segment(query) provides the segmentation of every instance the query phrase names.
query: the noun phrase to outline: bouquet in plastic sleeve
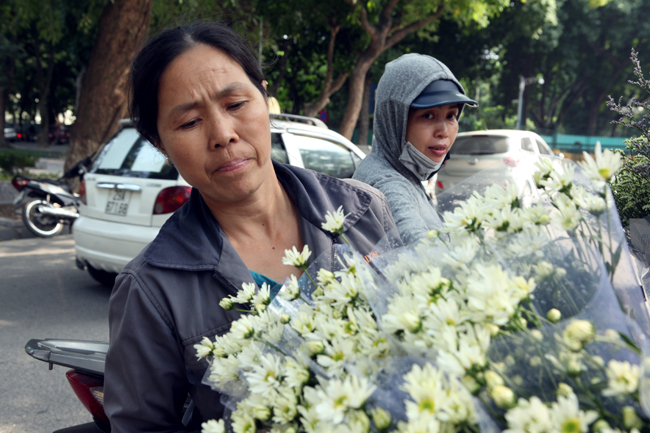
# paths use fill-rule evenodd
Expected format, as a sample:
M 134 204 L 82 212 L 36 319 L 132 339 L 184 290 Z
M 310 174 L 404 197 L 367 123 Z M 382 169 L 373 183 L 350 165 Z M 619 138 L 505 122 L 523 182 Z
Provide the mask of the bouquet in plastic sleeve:
M 415 247 L 394 250 L 375 257 L 370 265 L 348 246 L 339 246 L 307 267 L 310 249 L 287 251 L 285 262 L 306 271 L 300 279 L 290 278 L 272 300 L 268 286 L 245 285 L 237 295 L 223 300 L 222 307 L 244 312 L 228 333 L 197 345 L 197 356 L 212 358 L 205 381 L 222 394 L 222 402 L 232 411 L 226 420 L 205 422 L 204 432 L 231 431 L 249 433 L 259 430 L 278 432 L 453 432 L 585 432 L 644 431 L 649 412 L 645 356 L 648 323 L 641 290 L 632 272 L 628 276 L 629 257 L 607 184 L 617 168 L 616 156 L 596 149 L 596 159 L 588 159 L 581 169 L 559 161 L 540 161 L 524 195 L 516 182 L 486 188 L 460 201 L 453 197 L 440 205 L 446 208 L 444 233 L 434 232 Z M 326 216 L 322 227 L 342 236 L 344 210 Z

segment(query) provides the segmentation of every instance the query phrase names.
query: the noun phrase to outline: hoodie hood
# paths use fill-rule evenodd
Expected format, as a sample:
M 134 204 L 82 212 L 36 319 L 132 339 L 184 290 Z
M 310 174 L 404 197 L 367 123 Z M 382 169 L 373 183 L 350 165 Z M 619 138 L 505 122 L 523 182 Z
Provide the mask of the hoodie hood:
M 398 161 L 406 143 L 406 133 L 409 109 L 412 102 L 431 82 L 442 79 L 451 81 L 457 85 L 461 92 L 465 94 L 464 89 L 446 65 L 431 56 L 413 53 L 404 55 L 386 65 L 385 70 L 378 84 L 376 91 L 376 102 L 373 129 L 374 137 L 372 151 L 380 154 L 394 165 L 400 164 L 400 168 L 407 169 Z

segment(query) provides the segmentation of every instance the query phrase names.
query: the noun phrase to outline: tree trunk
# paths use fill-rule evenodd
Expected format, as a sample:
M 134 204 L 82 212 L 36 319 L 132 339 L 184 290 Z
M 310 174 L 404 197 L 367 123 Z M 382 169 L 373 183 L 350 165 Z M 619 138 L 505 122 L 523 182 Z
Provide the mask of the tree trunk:
M 78 109 L 76 113 L 77 119 L 71 131 L 70 147 L 65 164 L 66 170 L 80 160 L 93 153 L 116 132 L 119 120 L 127 115 L 128 87 L 127 87 L 130 62 L 138 44 L 147 34 L 151 12 L 152 0 L 113 0 L 105 6 L 99 21 L 99 31 L 87 66 L 83 75 Z
M 334 83 L 332 83 L 333 71 L 335 39 L 340 29 L 340 25 L 330 25 L 330 40 L 328 45 L 327 60 L 327 70 L 323 89 L 318 99 L 312 103 L 306 104 L 304 112 L 305 116 L 314 117 L 330 103 L 330 96 L 337 92 L 342 86 L 346 80 L 348 75 L 347 73 L 339 75 Z
M 365 145 L 370 144 L 368 143 L 369 121 L 369 104 L 370 94 L 371 74 L 367 72 L 364 86 L 364 90 L 362 106 L 360 115 L 359 126 L 358 144 Z
M 352 138 L 362 104 L 366 74 L 373 63 L 380 54 L 400 41 L 406 36 L 438 19 L 442 13 L 444 4 L 439 5 L 438 9 L 433 14 L 422 19 L 404 26 L 397 25 L 393 27 L 392 18 L 394 8 L 400 0 L 390 0 L 384 7 L 380 14 L 378 24 L 374 27 L 368 19 L 367 12 L 361 2 L 354 4 L 359 4 L 362 26 L 371 37 L 371 41 L 367 48 L 360 56 L 349 78 L 349 88 L 348 101 L 342 122 L 340 126 L 339 133 L 348 139 Z
M 5 123 L 5 114 L 9 97 L 9 91 L 12 85 L 15 69 L 15 59 L 12 55 L 6 59 L 5 64 L 5 72 L 7 80 L 6 83 L 6 87 L 0 86 L 0 125 L 4 132 Z M 0 137 L 0 148 L 9 148 L 13 147 L 5 140 L 4 133 Z
M 40 147 L 48 148 L 49 144 L 49 115 L 48 98 L 55 60 L 54 57 L 54 47 L 50 44 L 48 44 L 49 51 L 45 71 L 43 65 L 43 59 L 40 47 L 40 41 L 37 40 L 34 42 L 36 66 L 37 85 L 39 92 L 38 108 L 41 118 L 41 133 L 39 139 Z

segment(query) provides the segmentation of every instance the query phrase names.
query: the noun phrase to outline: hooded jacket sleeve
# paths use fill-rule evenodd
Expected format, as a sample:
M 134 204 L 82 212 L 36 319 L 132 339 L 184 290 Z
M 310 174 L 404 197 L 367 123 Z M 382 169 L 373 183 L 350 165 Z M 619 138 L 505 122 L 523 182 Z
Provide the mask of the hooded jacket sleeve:
M 133 270 L 126 270 L 118 276 L 109 306 L 110 344 L 106 359 L 105 382 L 105 410 L 111 422 L 112 432 L 174 432 L 185 431 L 182 421 L 182 411 L 189 388 L 187 381 L 184 376 L 185 368 L 182 349 L 175 335 L 173 322 L 164 312 L 144 283 Z
M 422 215 L 417 205 L 420 199 L 417 191 L 411 183 L 401 175 L 396 174 L 394 175 L 387 175 L 380 179 L 375 181 L 373 186 L 378 189 L 385 195 L 389 205 L 400 236 L 405 245 L 412 244 L 427 236 L 428 231 L 430 230 L 429 225 Z M 432 207 L 430 212 L 436 212 Z

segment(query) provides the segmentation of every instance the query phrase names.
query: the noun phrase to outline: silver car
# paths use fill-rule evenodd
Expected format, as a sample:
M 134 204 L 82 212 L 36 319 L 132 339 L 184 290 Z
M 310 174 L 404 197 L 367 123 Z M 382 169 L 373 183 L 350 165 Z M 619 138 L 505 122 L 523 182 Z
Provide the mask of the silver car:
M 87 269 L 93 278 L 105 285 L 112 286 L 115 275 L 150 242 L 154 239 L 160 228 L 173 212 L 182 206 L 189 198 L 191 188 L 175 169 L 166 165 L 164 157 L 154 146 L 139 135 L 129 120 L 123 120 L 119 131 L 104 147 L 85 176 L 80 189 L 82 204 L 79 211 L 80 216 L 74 223 L 73 230 L 78 268 Z M 272 141 L 271 157 L 276 161 L 310 169 L 340 178 L 350 178 L 364 155 L 354 144 L 337 133 L 330 130 L 320 120 L 288 115 L 272 115 L 271 125 Z
M 505 178 L 518 169 L 522 169 L 525 164 L 529 166 L 541 157 L 547 156 L 552 157 L 553 153 L 547 143 L 537 134 L 530 131 L 508 130 L 490 130 L 459 133 L 450 151 L 450 158 L 438 173 L 435 185 L 435 194 L 437 195 L 447 191 L 457 184 L 481 171 L 486 170 L 503 173 Z

